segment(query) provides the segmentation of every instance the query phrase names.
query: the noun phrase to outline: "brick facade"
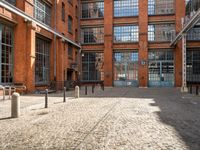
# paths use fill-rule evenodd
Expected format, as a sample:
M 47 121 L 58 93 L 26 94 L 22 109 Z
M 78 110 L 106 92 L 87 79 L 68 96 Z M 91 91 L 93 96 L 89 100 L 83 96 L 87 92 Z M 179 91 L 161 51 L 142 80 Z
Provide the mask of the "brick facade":
M 13 83 L 24 83 L 27 87 L 27 92 L 32 92 L 37 89 L 43 89 L 47 87 L 52 81 L 63 82 L 67 77 L 67 70 L 72 70 L 72 79 L 75 80 L 75 76 L 78 71 L 71 68 L 71 63 L 76 63 L 76 56 L 74 55 L 78 53 L 78 48 L 75 46 L 73 46 L 72 57 L 68 60 L 68 43 L 63 41 L 61 38 L 57 37 L 55 38 L 53 34 L 47 31 L 33 23 L 28 21 L 21 17 L 15 14 L 10 12 L 4 8 L 0 7 L 0 24 L 11 27 L 13 29 L 14 39 L 14 48 L 13 52 L 14 58 L 14 63 L 13 70 L 14 74 Z M 75 41 L 76 36 L 75 31 L 78 30 L 78 18 L 76 13 L 78 6 L 78 0 L 73 0 L 71 4 L 67 1 L 53 0 L 48 0 L 44 1 L 51 7 L 51 23 L 50 27 L 57 30 L 57 31 L 70 39 L 70 40 Z M 39 36 L 50 41 L 50 47 L 49 51 L 50 59 L 49 71 L 50 77 L 48 84 L 44 84 L 37 85 L 35 82 L 35 71 L 36 49 L 36 37 Z M 20 9 L 30 16 L 34 16 L 34 0 L 16 0 L 16 7 Z M 73 20 L 72 31 L 70 34 L 68 31 L 68 18 L 69 14 Z M 65 21 L 62 21 L 62 11 L 62 2 L 65 6 Z M 54 25 L 56 21 L 56 26 Z M 56 63 L 54 62 L 56 59 Z M 63 85 L 59 85 L 60 87 Z M 53 51 L 56 50 L 56 52 Z

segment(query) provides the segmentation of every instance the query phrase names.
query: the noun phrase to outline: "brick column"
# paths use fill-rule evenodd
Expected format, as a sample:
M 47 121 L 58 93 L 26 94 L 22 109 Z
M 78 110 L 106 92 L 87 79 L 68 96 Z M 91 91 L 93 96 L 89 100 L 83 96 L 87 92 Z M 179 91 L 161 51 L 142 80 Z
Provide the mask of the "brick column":
M 113 86 L 113 0 L 107 0 L 105 1 L 104 2 L 104 35 L 104 82 L 105 86 Z
M 175 61 L 174 59 L 175 67 L 175 85 L 176 87 L 180 87 L 182 84 L 182 41 L 180 40 L 177 44 L 175 48 Z M 176 18 L 176 33 L 179 33 L 181 31 L 182 27 L 182 23 L 181 19 L 185 16 L 185 2 L 184 4 L 183 0 L 176 0 L 175 2 Z
M 147 87 L 148 85 L 148 1 L 146 0 L 142 0 L 144 1 L 139 1 L 139 71 L 139 87 Z
M 26 84 L 28 91 L 34 91 L 35 89 L 35 53 L 36 45 L 35 47 L 36 43 L 35 45 L 36 39 L 35 41 L 36 37 L 36 32 L 35 34 L 36 25 L 33 23 L 29 22 L 28 24 L 27 22 L 27 26 L 26 43 L 26 49 L 27 53 L 25 54 L 27 54 L 26 59 L 27 57 L 26 64 L 27 67 L 26 68 L 27 75 L 26 80 Z
M 17 83 L 24 83 L 25 85 L 26 71 L 26 43 L 26 30 L 27 26 L 23 18 L 17 15 L 16 14 L 16 19 L 18 23 L 14 28 L 14 82 Z M 22 1 L 16 1 L 16 7 L 17 7 L 23 10 L 24 6 L 24 2 Z

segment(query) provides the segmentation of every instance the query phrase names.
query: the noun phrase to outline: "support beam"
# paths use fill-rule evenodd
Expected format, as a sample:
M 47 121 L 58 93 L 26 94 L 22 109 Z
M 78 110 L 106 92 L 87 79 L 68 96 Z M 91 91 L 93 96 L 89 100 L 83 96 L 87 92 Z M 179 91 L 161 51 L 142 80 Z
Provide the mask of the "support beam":
M 186 34 L 183 34 L 182 37 L 182 83 L 181 92 L 188 92 L 187 84 L 186 77 Z
M 79 48 L 80 48 L 82 47 L 78 44 L 69 39 L 58 32 L 45 24 L 41 22 L 40 22 L 36 19 L 28 15 L 24 12 L 16 7 L 10 4 L 9 3 L 2 0 L 0 0 L 0 6 L 3 7 L 8 10 L 22 17 L 28 21 L 33 22 L 37 25 L 46 30 L 49 32 L 50 32 L 66 41 L 67 42 L 68 42 Z
M 184 33 L 186 33 L 196 25 L 200 20 L 200 8 L 196 13 L 191 19 L 183 28 L 178 34 L 175 38 L 171 43 L 170 45 L 172 46 L 176 45 L 177 42 L 182 38 Z

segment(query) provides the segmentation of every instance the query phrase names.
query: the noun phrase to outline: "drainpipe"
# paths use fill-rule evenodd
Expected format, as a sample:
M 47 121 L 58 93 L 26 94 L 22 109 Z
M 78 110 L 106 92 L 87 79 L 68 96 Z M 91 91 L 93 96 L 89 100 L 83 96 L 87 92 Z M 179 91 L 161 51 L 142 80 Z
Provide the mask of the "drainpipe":
M 56 40 L 56 36 L 54 33 L 54 81 L 56 81 L 56 67 L 57 69 L 56 64 L 56 52 L 57 50 L 56 45 L 57 47 Z M 56 29 L 56 25 L 57 15 L 56 17 L 57 13 L 56 14 L 57 9 L 56 6 L 57 8 L 57 0 L 54 0 L 54 28 L 55 32 L 57 28 Z

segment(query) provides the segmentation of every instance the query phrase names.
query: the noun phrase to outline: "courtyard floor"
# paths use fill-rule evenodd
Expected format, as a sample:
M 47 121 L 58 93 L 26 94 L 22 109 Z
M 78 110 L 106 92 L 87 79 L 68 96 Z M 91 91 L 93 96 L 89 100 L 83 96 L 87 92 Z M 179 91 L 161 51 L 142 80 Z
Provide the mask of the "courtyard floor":
M 16 119 L 10 119 L 10 100 L 0 101 L 0 149 L 28 150 L 33 149 L 39 150 L 44 149 L 54 150 L 59 149 L 102 150 L 161 150 L 200 150 L 200 97 L 188 94 L 179 93 L 180 89 L 172 88 L 150 88 L 146 89 L 132 88 L 107 88 L 103 91 L 97 87 L 93 95 L 90 90 L 88 95 L 84 95 L 84 89 L 81 90 L 81 98 L 77 99 L 73 99 L 73 92 L 66 92 L 67 98 L 65 103 L 63 103 L 62 93 L 54 94 L 49 94 L 49 108 L 44 109 L 44 95 L 31 95 L 21 96 L 21 117 Z

